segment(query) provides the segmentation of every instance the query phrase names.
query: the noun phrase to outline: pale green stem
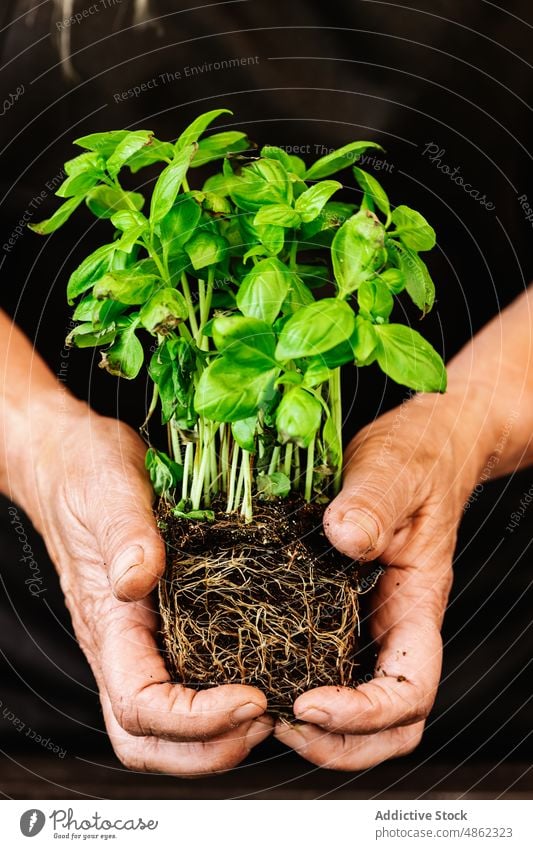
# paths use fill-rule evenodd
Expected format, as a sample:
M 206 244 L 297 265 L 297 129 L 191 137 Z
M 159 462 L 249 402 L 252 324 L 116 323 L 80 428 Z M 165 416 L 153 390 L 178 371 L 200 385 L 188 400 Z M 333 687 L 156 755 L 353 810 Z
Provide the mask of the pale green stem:
M 226 424 L 221 424 L 219 432 L 220 436 L 220 460 L 221 482 L 221 487 L 224 492 L 226 492 L 228 488 L 229 453 L 229 443 L 228 430 Z
M 310 502 L 312 497 L 313 482 L 315 438 L 314 436 L 307 450 L 307 458 L 305 482 L 305 491 L 304 495 L 306 502 Z
M 268 470 L 268 475 L 272 475 L 277 469 L 279 461 L 281 448 L 280 446 L 275 446 L 273 449 L 270 464 Z
M 252 507 L 252 475 L 250 461 L 250 453 L 243 449 L 241 472 L 244 478 L 244 494 L 242 503 L 241 514 L 247 523 L 252 521 L 253 514 Z
M 290 480 L 291 476 L 291 471 L 293 452 L 293 443 L 289 442 L 286 446 L 285 452 L 284 467 L 284 473 Z
M 237 485 L 236 490 L 234 505 L 234 510 L 237 510 L 242 498 L 242 493 L 246 477 L 246 465 L 242 459 L 241 463 Z M 249 453 L 244 450 L 242 450 L 242 455 Z
M 182 499 L 185 501 L 188 497 L 188 485 L 190 472 L 194 456 L 194 443 L 188 442 L 186 445 L 185 452 L 182 487 Z
M 170 432 L 170 437 L 173 457 L 176 462 L 181 465 L 182 463 L 182 455 L 179 436 L 179 433 L 174 420 L 171 420 L 168 425 Z
M 342 407 L 341 384 L 341 371 L 338 367 L 333 372 L 329 380 L 329 397 L 328 399 L 330 412 L 337 437 L 339 454 L 340 459 L 336 466 L 333 483 L 333 488 L 335 496 L 340 491 L 342 480 Z
M 191 330 L 195 338 L 198 336 L 199 330 L 190 289 L 187 277 L 185 272 L 183 272 L 181 278 L 181 283 L 183 294 L 187 303 L 187 305 Z
M 228 488 L 228 496 L 226 512 L 231 514 L 233 508 L 235 493 L 235 484 L 238 465 L 238 458 L 240 449 L 237 443 L 233 443 L 233 451 Z
M 301 485 L 300 476 L 300 451 L 297 446 L 294 452 L 294 480 L 295 488 L 299 489 Z

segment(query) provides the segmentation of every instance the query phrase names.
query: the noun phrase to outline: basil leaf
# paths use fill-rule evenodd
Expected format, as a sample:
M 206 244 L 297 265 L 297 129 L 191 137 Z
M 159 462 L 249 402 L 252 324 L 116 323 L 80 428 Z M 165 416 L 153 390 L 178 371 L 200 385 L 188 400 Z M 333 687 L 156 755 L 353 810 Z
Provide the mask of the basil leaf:
M 150 296 L 159 278 L 151 274 L 143 274 L 133 267 L 128 269 L 109 271 L 94 284 L 92 296 L 99 300 L 112 299 L 128 305 L 135 305 L 144 303 Z
M 82 294 L 90 288 L 96 280 L 104 275 L 111 267 L 116 250 L 116 243 L 101 246 L 84 259 L 71 275 L 67 285 L 67 295 L 68 303 L 72 304 L 75 298 Z
M 132 173 L 136 173 L 143 168 L 159 162 L 165 162 L 170 163 L 174 155 L 174 146 L 169 142 L 162 142 L 153 138 L 148 146 L 143 147 L 127 159 L 126 165 Z
M 362 282 L 374 274 L 386 260 L 386 253 L 384 248 L 385 230 L 382 224 L 373 213 L 367 210 L 361 210 L 345 222 L 336 233 L 331 246 L 332 262 L 340 296 L 343 297 L 358 289 Z
M 380 273 L 379 277 L 388 287 L 392 294 L 399 294 L 405 287 L 405 279 L 403 273 L 397 268 L 388 268 Z
M 216 348 L 228 358 L 236 362 L 261 369 L 268 369 L 277 365 L 274 357 L 275 347 L 275 336 L 270 326 L 264 321 L 254 318 L 232 315 L 234 316 L 217 316 L 212 322 L 212 334 Z
M 319 183 L 305 190 L 297 199 L 295 203 L 295 210 L 300 213 L 302 222 L 308 223 L 316 219 L 332 195 L 342 187 L 341 183 L 337 181 L 327 180 Z
M 391 235 L 399 236 L 405 246 L 416 251 L 424 251 L 432 249 L 436 243 L 436 235 L 434 230 L 420 213 L 403 205 L 399 205 L 392 213 L 392 220 L 397 229 Z
M 195 119 L 181 134 L 178 138 L 175 144 L 175 150 L 179 153 L 191 145 L 197 142 L 199 138 L 205 131 L 210 124 L 218 117 L 223 114 L 233 115 L 231 110 L 223 108 L 206 112 Z
M 86 322 L 75 327 L 66 337 L 65 344 L 69 347 L 83 348 L 94 347 L 112 342 L 116 335 L 117 331 L 114 325 L 104 329 L 100 330 L 95 329 L 92 322 Z
M 147 370 L 150 377 L 158 387 L 162 411 L 162 424 L 167 423 L 170 419 L 179 415 L 185 428 L 193 426 L 195 416 L 192 409 L 193 391 L 192 375 L 195 365 L 191 347 L 187 341 L 181 338 L 168 338 L 161 344 L 153 355 Z
M 227 131 L 215 134 L 199 141 L 197 150 L 191 162 L 191 168 L 199 167 L 213 161 L 223 158 L 229 153 L 233 153 L 245 150 L 249 147 L 249 142 L 245 133 L 236 131 Z M 215 175 L 218 177 L 223 177 L 223 175 Z
M 354 163 L 367 149 L 372 148 L 383 150 L 382 146 L 374 142 L 358 141 L 346 145 L 321 158 L 308 168 L 304 176 L 305 180 L 312 179 L 321 179 L 339 171 Z
M 167 496 L 177 485 L 182 480 L 183 474 L 183 467 L 178 464 L 165 453 L 152 448 L 148 448 L 145 457 L 145 467 L 149 473 L 152 486 L 156 494 L 162 497 Z
M 277 204 L 289 204 L 292 199 L 292 189 L 286 172 L 282 165 L 276 160 L 270 159 L 259 159 L 243 167 L 238 174 L 234 174 L 228 160 L 224 160 L 224 174 L 230 177 L 229 193 L 232 200 L 238 208 L 248 212 L 255 212 L 266 203 Z
M 135 323 L 119 334 L 113 345 L 101 354 L 102 359 L 98 366 L 108 371 L 112 375 L 128 379 L 134 379 L 138 374 L 143 364 L 144 358 L 144 354 L 142 346 L 135 333 Z
M 303 448 L 307 448 L 314 437 L 320 425 L 322 414 L 322 406 L 316 398 L 300 387 L 295 387 L 284 393 L 276 412 L 276 425 L 281 443 L 292 442 Z
M 377 179 L 372 175 L 358 167 L 354 166 L 353 171 L 356 180 L 364 193 L 370 196 L 377 207 L 387 218 L 387 225 L 391 216 L 390 203 L 386 193 Z
M 181 150 L 171 164 L 162 171 L 157 180 L 154 187 L 151 200 L 150 213 L 150 219 L 154 222 L 159 222 L 170 210 L 174 204 L 182 182 L 186 175 L 194 150 L 194 145 L 188 145 Z
M 128 192 L 119 187 L 114 187 L 103 185 L 99 185 L 89 191 L 86 197 L 86 204 L 93 214 L 100 218 L 111 218 L 118 210 L 130 210 L 132 205 L 138 210 L 142 209 L 145 200 L 142 194 L 134 192 Z
M 421 310 L 423 315 L 427 314 L 433 306 L 435 298 L 435 287 L 426 265 L 416 252 L 395 242 L 396 255 L 400 273 L 401 273 L 405 288 L 416 306 Z
M 291 487 L 291 481 L 283 472 L 274 472 L 269 475 L 262 473 L 258 474 L 256 480 L 257 491 L 259 499 L 265 501 L 272 500 L 276 498 L 284 498 L 290 493 Z
M 188 317 L 188 309 L 187 304 L 182 294 L 172 287 L 166 287 L 156 291 L 140 310 L 139 317 L 141 324 L 153 335 L 165 335 L 175 329 L 177 325 Z
M 192 198 L 191 194 L 187 193 L 178 196 L 176 202 L 162 219 L 159 224 L 159 233 L 165 254 L 168 257 L 181 251 L 185 243 L 192 237 L 201 218 L 201 209 L 198 203 Z
M 77 139 L 72 143 L 91 151 L 97 151 L 104 157 L 112 155 L 117 146 L 128 134 L 128 130 L 117 130 L 90 134 Z
M 256 451 L 255 433 L 257 425 L 257 420 L 255 416 L 236 421 L 231 424 L 231 429 L 233 437 L 239 446 L 250 453 L 255 453 Z
M 274 322 L 288 293 L 291 279 L 291 273 L 287 266 L 276 258 L 268 258 L 257 263 L 251 271 L 245 276 L 238 290 L 236 299 L 238 307 L 244 315 L 261 319 L 270 324 Z
M 282 227 L 297 227 L 300 222 L 300 215 L 290 206 L 286 204 L 266 204 L 260 208 L 256 214 L 253 222 L 255 226 L 259 226 L 267 224 L 276 225 Z
M 185 244 L 184 249 L 191 261 L 193 268 L 197 270 L 217 264 L 223 261 L 229 247 L 227 242 L 223 237 L 206 232 L 199 231 Z
M 444 364 L 440 356 L 428 342 L 417 332 L 407 326 L 399 324 L 375 325 L 378 337 L 377 360 L 379 365 L 384 372 L 395 381 L 417 391 L 430 392 L 444 392 L 446 388 L 446 372 Z
M 54 232 L 66 222 L 83 200 L 83 195 L 71 198 L 61 205 L 51 217 L 40 222 L 28 224 L 29 229 L 41 235 L 47 235 Z
M 355 318 L 352 308 L 345 302 L 338 299 L 326 298 L 315 302 L 303 308 L 294 314 L 286 323 L 281 331 L 276 351 L 276 358 L 281 362 L 302 357 L 313 356 L 327 351 L 339 344 L 349 339 L 353 331 Z
M 214 421 L 225 422 L 232 422 L 255 415 L 274 395 L 274 381 L 277 376 L 279 369 L 274 368 L 264 371 L 251 367 L 247 367 L 223 356 L 214 360 L 202 374 L 197 386 L 194 402 L 196 412 Z
M 112 154 L 108 159 L 106 164 L 107 170 L 111 177 L 115 178 L 124 164 L 138 151 L 142 148 L 151 144 L 153 137 L 153 131 L 139 130 L 137 131 L 129 132 L 117 145 Z
M 388 319 L 392 311 L 394 305 L 394 301 L 389 289 L 383 281 L 377 277 L 371 280 L 363 281 L 357 292 L 357 297 L 360 310 L 366 318 L 378 323 L 382 323 Z

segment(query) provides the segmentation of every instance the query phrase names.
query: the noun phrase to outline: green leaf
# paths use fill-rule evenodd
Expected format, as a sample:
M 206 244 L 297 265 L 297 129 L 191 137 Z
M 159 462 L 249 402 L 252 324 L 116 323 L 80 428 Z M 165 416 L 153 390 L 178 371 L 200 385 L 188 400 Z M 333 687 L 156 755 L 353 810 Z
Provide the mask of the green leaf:
M 434 230 L 427 221 L 421 214 L 407 206 L 399 205 L 392 213 L 392 220 L 396 227 L 396 229 L 393 235 L 399 236 L 405 246 L 416 251 L 426 251 L 431 249 L 435 246 L 436 240 L 436 235 Z
M 164 162 L 170 163 L 174 155 L 174 147 L 172 143 L 168 142 L 162 142 L 153 138 L 149 145 L 145 146 L 129 157 L 126 164 L 130 171 L 135 174 L 141 169 L 155 163 Z
M 276 358 L 281 361 L 320 354 L 349 339 L 353 331 L 355 318 L 352 308 L 345 302 L 338 299 L 327 298 L 314 302 L 295 313 L 284 326 L 280 334 L 276 352 Z
M 150 219 L 154 222 L 159 222 L 170 210 L 174 204 L 181 185 L 186 175 L 194 150 L 194 145 L 188 145 L 181 150 L 171 164 L 162 171 L 157 180 L 154 187 L 151 200 L 150 213 Z
M 175 144 L 175 150 L 179 153 L 198 141 L 199 138 L 216 118 L 223 114 L 233 115 L 231 110 L 223 108 L 209 111 L 197 117 L 179 136 Z
M 310 361 L 303 378 L 303 386 L 307 388 L 313 388 L 325 382 L 331 375 L 331 370 L 321 361 L 318 359 L 314 361 Z
M 108 158 L 106 166 L 108 172 L 112 178 L 116 177 L 124 164 L 126 164 L 131 157 L 142 148 L 152 143 L 153 135 L 153 131 L 141 130 L 129 132 L 117 145 L 110 157 Z
M 251 453 L 255 453 L 256 451 L 255 433 L 257 425 L 257 418 L 253 416 L 248 418 L 236 421 L 234 421 L 231 425 L 232 434 L 234 439 L 241 448 Z
M 267 501 L 277 498 L 285 498 L 291 492 L 291 481 L 283 472 L 274 472 L 269 475 L 262 473 L 258 474 L 256 480 L 257 491 L 259 499 Z
M 241 168 L 239 174 L 234 174 L 228 160 L 224 160 L 224 175 L 231 177 L 229 189 L 230 197 L 239 209 L 249 212 L 255 212 L 264 204 L 290 204 L 292 197 L 292 191 L 287 173 L 281 164 L 276 160 L 263 158 L 256 160 Z
M 284 394 L 276 411 L 276 424 L 280 441 L 285 443 L 290 441 L 303 448 L 308 448 L 320 425 L 322 414 L 322 406 L 317 399 L 302 388 L 296 386 Z
M 67 296 L 69 304 L 73 303 L 74 299 L 88 290 L 96 280 L 103 276 L 111 267 L 116 250 L 116 243 L 112 243 L 101 246 L 84 259 L 71 275 L 67 285 Z
M 286 204 L 266 204 L 259 209 L 254 218 L 253 222 L 255 226 L 259 226 L 269 224 L 284 227 L 297 227 L 300 222 L 300 215 L 290 206 Z
M 264 145 L 260 152 L 260 157 L 265 158 L 274 159 L 280 162 L 286 171 L 291 171 L 293 166 L 290 155 L 280 147 L 272 145 Z
M 322 438 L 327 451 L 329 464 L 335 471 L 342 463 L 342 444 L 339 434 L 332 417 L 329 415 L 326 420 L 322 432 Z
M 376 326 L 370 321 L 362 316 L 358 315 L 355 320 L 354 332 L 350 340 L 353 352 L 352 359 L 360 366 L 366 365 L 375 359 L 375 352 L 378 345 L 378 336 Z
M 237 294 L 237 306 L 244 315 L 261 319 L 270 324 L 274 322 L 289 291 L 291 280 L 291 273 L 288 267 L 277 259 L 272 257 L 258 262 L 242 281 Z
M 233 422 L 253 416 L 273 397 L 274 391 L 273 384 L 279 370 L 275 368 L 263 371 L 253 367 L 247 367 L 223 356 L 214 360 L 202 374 L 196 389 L 194 404 L 198 413 L 213 421 Z
M 119 334 L 113 345 L 101 354 L 102 358 L 99 366 L 113 375 L 127 379 L 134 379 L 138 374 L 141 369 L 144 359 L 144 354 L 142 346 L 135 333 L 135 323 Z
M 373 278 L 375 279 L 363 281 L 360 286 L 357 293 L 357 297 L 360 310 L 366 318 L 378 323 L 382 323 L 388 319 L 392 311 L 394 305 L 394 301 L 391 293 L 387 286 L 379 277 Z
M 355 205 L 333 201 L 325 204 L 321 212 L 313 221 L 303 224 L 301 230 L 299 239 L 302 247 L 307 244 L 311 248 L 330 246 L 336 231 L 355 213 L 356 209 Z
M 93 214 L 100 218 L 111 218 L 118 210 L 130 210 L 132 205 L 138 210 L 142 209 L 145 200 L 142 194 L 134 192 L 128 192 L 119 187 L 114 187 L 103 185 L 99 185 L 89 191 L 86 197 L 86 204 Z
M 181 251 L 185 243 L 192 237 L 201 218 L 201 207 L 188 192 L 178 196 L 175 203 L 159 223 L 159 229 L 160 237 L 166 256 L 171 256 Z
M 385 228 L 373 213 L 367 210 L 361 210 L 345 222 L 336 233 L 331 246 L 332 262 L 340 296 L 343 297 L 358 289 L 362 282 L 374 274 L 386 260 L 386 253 L 384 248 Z
M 203 521 L 214 522 L 216 517 L 214 511 L 209 509 L 185 511 L 181 510 L 176 506 L 172 511 L 174 516 L 191 521 Z
M 346 145 L 319 159 L 307 170 L 304 176 L 305 180 L 312 179 L 321 179 L 339 171 L 354 163 L 367 149 L 372 148 L 383 150 L 381 146 L 375 142 L 357 141 Z
M 77 139 L 72 143 L 91 151 L 97 151 L 104 157 L 112 155 L 117 146 L 128 134 L 128 130 L 117 130 L 90 134 Z
M 379 277 L 388 287 L 392 294 L 399 294 L 405 287 L 405 279 L 403 273 L 397 268 L 388 268 L 380 273 Z
M 177 325 L 188 317 L 188 306 L 182 294 L 172 287 L 167 287 L 157 290 L 140 310 L 139 316 L 141 324 L 153 335 L 165 335 L 175 329 Z
M 98 152 L 85 152 L 64 163 L 64 172 L 69 176 L 75 176 L 82 173 L 99 171 L 98 172 L 102 173 L 105 166 L 105 159 Z
M 174 490 L 183 477 L 183 467 L 178 464 L 165 453 L 152 448 L 148 448 L 145 457 L 145 466 L 149 473 L 152 486 L 157 495 L 164 497 Z
M 343 186 L 340 182 L 331 180 L 321 182 L 305 190 L 297 199 L 295 205 L 296 211 L 300 213 L 302 222 L 308 223 L 316 219 L 332 195 Z
M 164 424 L 177 415 L 184 420 L 184 427 L 191 427 L 194 423 L 195 415 L 192 408 L 193 390 L 192 374 L 195 366 L 194 358 L 190 344 L 182 338 L 168 338 L 160 345 L 151 358 L 148 371 L 150 377 L 158 387 L 162 411 L 162 423 Z
M 41 235 L 47 235 L 55 231 L 65 223 L 70 217 L 83 200 L 83 195 L 71 198 L 61 205 L 51 217 L 47 219 L 37 223 L 28 224 L 29 229 Z
M 390 207 L 390 203 L 386 193 L 377 179 L 372 175 L 358 167 L 354 166 L 353 172 L 356 179 L 363 192 L 371 196 L 374 203 L 387 218 L 387 224 L 390 219 L 391 214 Z
M 312 293 L 306 285 L 294 271 L 290 276 L 289 291 L 282 305 L 282 312 L 291 314 L 296 312 L 303 307 L 308 305 L 314 302 L 314 298 Z
M 93 297 L 100 300 L 107 299 L 112 299 L 128 305 L 135 305 L 144 303 L 151 295 L 155 286 L 159 279 L 156 275 L 140 273 L 133 267 L 122 270 L 115 270 L 107 272 L 104 276 L 97 280 L 93 288 Z
M 116 336 L 117 328 L 113 325 L 101 330 L 96 330 L 92 322 L 87 322 L 76 326 L 66 337 L 65 344 L 69 347 L 83 348 L 94 347 L 112 342 Z
M 223 237 L 207 232 L 199 230 L 185 245 L 184 249 L 191 261 L 192 265 L 195 270 L 199 270 L 222 262 L 226 254 L 229 247 L 227 241 Z
M 446 372 L 444 364 L 440 356 L 434 349 L 420 334 L 409 327 L 399 324 L 374 326 L 378 336 L 377 361 L 383 371 L 396 382 L 417 391 L 430 392 L 444 392 L 446 388 Z
M 245 133 L 236 131 L 227 131 L 215 134 L 199 141 L 197 150 L 191 162 L 191 168 L 199 167 L 213 161 L 223 158 L 229 153 L 233 153 L 245 150 L 249 147 L 249 142 Z M 215 175 L 218 177 L 223 177 L 223 175 Z
M 434 303 L 435 295 L 435 287 L 426 265 L 416 252 L 398 243 L 394 243 L 397 260 L 405 288 L 416 306 L 421 310 L 424 316 L 430 311 Z
M 226 316 L 221 315 L 214 318 L 212 325 L 212 336 L 217 349 L 229 359 L 240 364 L 260 369 L 269 369 L 277 365 L 274 357 L 275 347 L 275 335 L 270 326 L 266 322 L 256 318 L 232 315 Z

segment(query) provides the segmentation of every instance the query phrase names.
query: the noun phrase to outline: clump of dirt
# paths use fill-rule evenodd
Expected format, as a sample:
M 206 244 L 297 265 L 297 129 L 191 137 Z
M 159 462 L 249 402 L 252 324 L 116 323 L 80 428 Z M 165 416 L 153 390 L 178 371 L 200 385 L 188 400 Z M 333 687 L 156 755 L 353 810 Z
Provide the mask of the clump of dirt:
M 214 522 L 196 522 L 173 516 L 170 506 L 161 503 L 158 512 L 159 524 L 167 545 L 167 569 L 159 589 L 162 641 L 169 671 L 175 681 L 197 688 L 232 683 L 255 685 L 267 695 L 270 714 L 290 718 L 295 697 L 313 686 L 352 684 L 356 677 L 358 647 L 359 575 L 358 564 L 333 549 L 322 531 L 322 508 L 299 501 L 257 504 L 253 522 L 248 524 L 217 510 Z

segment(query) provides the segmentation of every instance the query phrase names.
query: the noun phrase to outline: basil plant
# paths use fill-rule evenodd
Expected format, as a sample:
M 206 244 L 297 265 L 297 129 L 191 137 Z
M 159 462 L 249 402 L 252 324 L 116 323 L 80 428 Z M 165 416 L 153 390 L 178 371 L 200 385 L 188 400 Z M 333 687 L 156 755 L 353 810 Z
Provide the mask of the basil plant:
M 50 219 L 29 226 L 39 234 L 52 234 L 84 203 L 97 218 L 107 220 L 108 239 L 72 271 L 66 291 L 76 324 L 66 341 L 77 348 L 102 347 L 100 366 L 115 376 L 132 380 L 146 367 L 153 389 L 147 420 L 157 412 L 168 432 L 166 451 L 151 444 L 146 424 L 141 429 L 149 445 L 145 461 L 156 493 L 171 503 L 177 516 L 212 520 L 214 507 L 252 519 L 254 500 L 294 497 L 325 500 L 339 490 L 342 465 L 340 368 L 345 365 L 360 367 L 376 363 L 391 379 L 416 391 L 445 391 L 446 373 L 441 358 L 416 330 L 391 319 L 396 298 L 404 290 L 424 315 L 434 304 L 434 285 L 420 253 L 435 246 L 435 232 L 422 215 L 404 205 L 393 208 L 378 180 L 355 164 L 364 151 L 379 144 L 361 141 L 351 143 L 307 166 L 302 159 L 272 145 L 255 150 L 244 133 L 232 130 L 205 135 L 212 121 L 230 110 L 218 109 L 199 116 L 174 142 L 160 141 L 149 130 L 119 130 L 88 135 L 74 141 L 84 152 L 65 163 L 66 178 L 56 193 L 64 201 Z M 148 165 L 159 170 L 149 198 L 123 184 Z M 332 176 L 349 168 L 359 190 L 349 192 L 358 202 L 336 200 L 344 185 Z M 205 165 L 218 169 L 197 190 L 189 185 L 190 172 Z

